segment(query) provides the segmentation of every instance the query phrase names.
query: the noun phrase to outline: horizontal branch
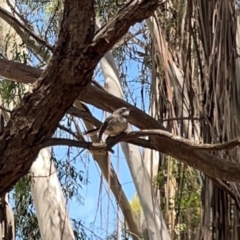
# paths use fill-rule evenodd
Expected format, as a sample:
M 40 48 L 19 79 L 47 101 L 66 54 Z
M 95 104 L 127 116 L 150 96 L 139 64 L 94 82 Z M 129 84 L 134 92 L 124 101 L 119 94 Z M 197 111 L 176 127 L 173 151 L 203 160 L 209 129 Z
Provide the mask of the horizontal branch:
M 104 152 L 109 151 L 113 152 L 111 148 L 112 147 L 121 141 L 125 141 L 135 145 L 140 146 L 145 148 L 149 148 L 154 149 L 154 147 L 148 140 L 140 139 L 133 139 L 131 136 L 131 139 L 127 139 L 116 141 L 110 145 L 107 145 L 107 143 L 97 143 L 78 141 L 70 139 L 57 138 L 53 138 L 45 140 L 40 145 L 41 148 L 44 148 L 52 146 L 68 146 L 72 147 L 83 148 L 93 152 L 100 153 Z
M 46 140 L 39 146 L 42 148 L 53 146 L 65 146 L 81 148 L 86 149 L 90 151 L 101 153 L 105 153 L 107 149 L 107 144 L 105 143 L 95 143 L 79 141 L 74 140 L 70 139 L 56 138 L 52 138 L 47 140 Z
M 159 135 L 156 142 L 133 143 L 137 140 L 141 141 L 145 139 L 133 139 L 129 136 L 122 140 L 122 135 L 118 141 L 127 141 L 130 143 L 136 144 L 140 146 L 158 150 L 186 163 L 187 164 L 211 176 L 211 172 L 214 171 L 213 176 L 217 178 L 232 181 L 240 182 L 240 178 L 235 174 L 237 171 L 234 164 L 229 166 L 223 171 L 223 169 L 215 172 L 215 164 L 221 161 L 222 168 L 224 168 L 225 163 L 231 163 L 208 153 L 204 153 L 199 150 L 206 150 L 211 151 L 229 149 L 238 145 L 239 139 L 236 139 L 224 144 L 197 145 L 186 139 L 171 135 L 168 131 L 164 131 L 160 133 L 163 137 L 159 140 Z M 131 110 L 129 121 L 136 126 L 141 129 L 151 128 L 164 129 L 160 122 L 157 121 L 142 111 L 121 99 L 120 99 L 98 87 L 90 85 L 87 88 L 79 98 L 81 100 L 109 112 L 113 111 L 117 108 L 124 106 L 130 108 Z M 22 64 L 0 59 L 0 75 L 8 78 L 17 80 L 19 82 L 34 82 L 38 78 L 41 73 L 39 69 Z M 177 148 L 179 152 L 174 151 L 174 144 L 177 144 L 178 140 L 181 145 L 182 146 Z M 191 152 L 193 147 L 197 152 L 200 152 L 192 157 Z M 138 136 L 146 136 L 147 134 L 141 132 Z M 206 159 L 211 159 L 212 163 L 206 162 Z M 213 164 L 214 165 L 210 170 L 209 166 Z M 173 145 L 171 140 L 176 140 Z M 168 139 L 168 145 L 166 145 L 166 139 Z M 185 141 L 186 145 L 182 145 Z M 156 134 L 155 131 L 152 136 Z M 135 138 L 137 136 L 131 135 Z
M 240 139 L 233 140 L 227 143 L 219 144 L 196 144 L 187 139 L 182 138 L 161 130 L 142 130 L 122 134 L 115 137 L 108 138 L 106 143 L 98 143 L 84 142 L 66 139 L 50 139 L 45 141 L 41 146 L 42 147 L 57 145 L 63 145 L 84 148 L 102 154 L 106 151 L 111 149 L 113 146 L 122 141 L 130 143 L 134 142 L 134 144 L 144 147 L 148 147 L 167 154 L 199 170 L 212 177 L 235 182 L 240 182 L 240 164 L 224 160 L 207 152 L 208 151 L 229 149 L 240 145 Z M 137 138 L 145 136 L 155 136 L 156 144 L 143 139 Z
M 177 143 L 178 142 L 182 144 L 184 144 L 192 149 L 210 151 L 217 151 L 231 149 L 237 146 L 240 146 L 240 138 L 237 138 L 225 143 L 209 144 L 201 144 L 195 143 L 191 141 L 188 139 L 172 134 L 169 132 L 157 129 L 148 129 L 146 130 L 134 131 L 114 137 L 110 138 L 110 142 L 107 143 L 112 146 L 121 141 L 128 141 L 133 139 L 137 137 L 152 136 L 160 137 L 164 139 L 168 139 Z
M 212 177 L 217 178 L 228 181 L 236 182 L 240 182 L 240 165 L 239 163 L 227 161 L 222 158 L 209 153 L 206 151 L 211 151 L 229 149 L 239 145 L 239 139 L 233 140 L 227 143 L 219 144 L 198 144 L 194 143 L 187 139 L 182 138 L 174 135 L 168 132 L 160 130 L 143 130 L 139 131 L 136 131 L 116 136 L 116 137 L 108 139 L 108 145 L 112 146 L 121 141 L 128 141 L 134 138 L 144 136 L 156 136 L 150 139 L 153 141 L 151 143 L 155 150 L 166 154 L 171 156 L 176 159 Z

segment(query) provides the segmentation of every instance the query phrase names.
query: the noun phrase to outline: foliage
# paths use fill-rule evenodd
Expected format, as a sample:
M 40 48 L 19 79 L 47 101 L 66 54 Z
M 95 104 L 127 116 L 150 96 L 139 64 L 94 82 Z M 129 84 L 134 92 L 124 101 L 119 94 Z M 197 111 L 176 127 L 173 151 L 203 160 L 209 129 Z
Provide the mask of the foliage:
M 38 223 L 34 208 L 30 190 L 30 178 L 27 176 L 21 179 L 16 185 L 12 194 L 12 197 L 14 201 L 14 207 L 13 209 L 15 217 L 16 231 L 16 237 L 20 239 L 26 239 L 33 240 L 41 239 Z

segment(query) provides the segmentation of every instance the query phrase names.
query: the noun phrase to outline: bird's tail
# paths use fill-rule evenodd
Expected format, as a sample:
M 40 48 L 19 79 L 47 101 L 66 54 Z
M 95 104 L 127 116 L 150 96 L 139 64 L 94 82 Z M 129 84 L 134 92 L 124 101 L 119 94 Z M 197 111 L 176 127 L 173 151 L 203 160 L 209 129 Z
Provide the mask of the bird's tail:
M 83 133 L 82 135 L 86 136 L 90 136 L 89 137 L 98 133 L 99 129 L 100 128 L 94 128 L 96 129 L 92 129 Z

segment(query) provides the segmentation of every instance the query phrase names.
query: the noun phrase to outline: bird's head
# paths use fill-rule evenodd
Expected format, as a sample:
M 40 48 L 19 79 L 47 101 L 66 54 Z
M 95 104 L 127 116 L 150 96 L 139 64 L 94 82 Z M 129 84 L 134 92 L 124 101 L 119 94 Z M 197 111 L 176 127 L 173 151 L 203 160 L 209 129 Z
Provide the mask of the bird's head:
M 123 108 L 120 108 L 114 111 L 115 114 L 118 114 L 126 118 L 128 117 L 130 113 L 130 109 L 125 107 L 121 107 Z

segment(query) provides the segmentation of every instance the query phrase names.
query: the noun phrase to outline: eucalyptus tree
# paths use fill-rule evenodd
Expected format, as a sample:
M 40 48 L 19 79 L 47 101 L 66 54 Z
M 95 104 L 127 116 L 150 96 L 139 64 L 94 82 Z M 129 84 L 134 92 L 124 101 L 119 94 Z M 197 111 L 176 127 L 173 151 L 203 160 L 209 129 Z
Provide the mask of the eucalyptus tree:
M 138 240 L 143 230 L 145 239 L 187 239 L 191 238 L 208 239 L 227 239 L 227 235 L 238 238 L 237 224 L 238 220 L 237 209 L 238 205 L 237 184 L 230 182 L 240 182 L 239 174 L 240 166 L 237 161 L 237 150 L 228 155 L 227 150 L 219 155 L 218 151 L 232 148 L 240 144 L 238 140 L 230 141 L 233 137 L 238 137 L 238 89 L 237 72 L 235 66 L 238 62 L 236 48 L 236 27 L 235 2 L 210 0 L 207 10 L 201 1 L 182 1 L 136 0 L 127 2 L 117 1 L 67 1 L 63 2 L 16 2 L 8 13 L 0 8 L 0 17 L 16 31 L 27 51 L 27 61 L 23 53 L 21 61 L 0 59 L 0 74 L 3 78 L 24 84 L 30 84 L 29 92 L 23 93 L 17 106 L 9 112 L 2 104 L 2 109 L 10 115 L 8 122 L 1 132 L 0 193 L 2 197 L 31 170 L 31 176 L 34 171 L 40 173 L 45 167 L 48 172 L 56 172 L 50 161 L 50 152 L 41 155 L 48 155 L 46 164 L 36 164 L 44 148 L 59 145 L 88 149 L 97 163 L 109 185 L 122 211 L 132 237 Z M 110 113 L 120 107 L 125 106 L 131 109 L 129 122 L 141 130 L 127 133 L 110 139 L 105 143 L 99 144 L 96 137 L 91 138 L 91 142 L 86 142 L 81 134 L 82 130 L 76 117 L 81 118 L 86 128 L 99 127 L 101 123 L 89 110 L 89 104 Z M 136 187 L 142 210 L 142 227 L 134 218 L 131 208 L 114 169 L 108 161 L 111 148 L 120 142 Z M 34 193 L 34 180 L 32 184 L 32 194 L 37 212 L 42 239 L 60 238 L 47 232 L 44 236 L 44 220 L 52 222 L 55 227 L 61 226 L 62 222 L 52 215 L 44 201 L 49 201 L 59 194 L 62 203 L 64 201 L 63 194 L 54 190 L 61 189 L 56 174 L 53 182 L 48 175 L 44 183 L 39 180 L 38 190 L 42 186 L 49 191 L 50 199 L 45 198 L 43 194 Z M 133 85 L 128 75 L 131 65 L 126 63 L 129 59 L 141 68 Z M 227 205 L 224 234 L 220 227 L 223 220 L 213 217 L 223 215 L 219 208 Z M 104 88 L 97 82 L 96 77 L 100 70 L 105 81 Z M 132 90 L 136 85 L 140 90 L 141 101 L 136 101 L 133 96 L 137 94 Z M 72 139 L 60 138 L 57 129 L 68 133 Z M 66 116 L 70 116 L 70 126 L 61 126 L 62 121 Z M 100 19 L 101 25 L 96 28 L 96 16 Z M 72 193 L 66 189 L 64 197 Z M 145 150 L 142 154 L 135 145 Z M 71 180 L 77 181 L 75 172 Z M 57 171 L 61 172 L 62 168 L 57 165 Z M 222 200 L 216 200 L 220 193 Z M 209 206 L 214 199 L 215 205 Z M 200 191 L 204 197 L 200 200 Z M 73 238 L 72 229 L 69 238 Z M 159 192 L 153 191 L 156 186 Z M 233 198 L 236 205 L 232 206 Z M 26 181 L 21 186 L 28 185 Z M 41 24 L 34 24 L 40 20 Z

